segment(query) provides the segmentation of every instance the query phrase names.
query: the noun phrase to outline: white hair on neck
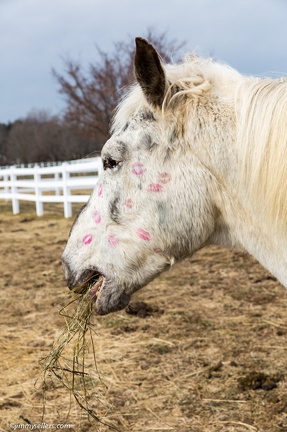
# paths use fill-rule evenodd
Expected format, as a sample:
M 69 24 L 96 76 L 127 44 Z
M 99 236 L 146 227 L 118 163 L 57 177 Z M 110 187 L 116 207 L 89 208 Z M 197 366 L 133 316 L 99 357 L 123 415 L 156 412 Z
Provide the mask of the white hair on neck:
M 250 209 L 260 216 L 262 224 L 271 232 L 281 235 L 286 236 L 287 232 L 287 128 L 286 124 L 287 114 L 287 80 L 282 79 L 276 80 L 269 78 L 262 79 L 256 78 L 248 78 L 238 87 L 237 98 L 237 122 L 238 126 L 237 147 L 239 159 L 239 177 L 243 194 L 245 194 Z

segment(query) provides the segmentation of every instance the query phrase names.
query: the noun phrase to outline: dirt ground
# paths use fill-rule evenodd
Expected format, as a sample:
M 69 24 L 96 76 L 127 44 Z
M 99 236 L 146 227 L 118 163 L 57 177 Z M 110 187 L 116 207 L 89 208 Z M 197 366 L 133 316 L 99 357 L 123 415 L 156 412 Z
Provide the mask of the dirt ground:
M 0 348 L 0 432 L 26 428 L 32 430 L 57 429 L 81 432 L 118 430 L 135 432 L 156 431 L 203 432 L 245 432 L 249 431 L 272 432 L 287 431 L 287 386 L 286 382 L 287 358 L 287 291 L 271 275 L 249 256 L 240 252 L 213 247 L 204 250 L 169 271 L 138 293 L 128 313 L 124 311 L 104 317 L 93 316 L 94 332 L 93 338 L 97 369 L 94 365 L 92 350 L 87 348 L 86 369 L 91 377 L 87 397 L 100 418 L 111 426 L 104 426 L 80 409 L 67 389 L 58 380 L 51 380 L 43 386 L 40 359 L 46 356 L 65 324 L 65 318 L 58 313 L 69 297 L 63 278 L 60 258 L 72 221 L 63 219 L 61 207 L 50 207 L 43 218 L 36 218 L 32 205 L 24 204 L 20 215 L 13 216 L 8 205 L 0 202 L 1 268 L 0 281 L 1 323 Z

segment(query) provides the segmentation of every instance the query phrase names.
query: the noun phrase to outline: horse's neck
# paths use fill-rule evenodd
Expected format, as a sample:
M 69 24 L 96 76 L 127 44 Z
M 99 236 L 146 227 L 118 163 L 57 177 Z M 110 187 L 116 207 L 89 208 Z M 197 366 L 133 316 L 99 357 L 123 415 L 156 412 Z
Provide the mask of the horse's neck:
M 221 215 L 217 222 L 216 228 L 210 239 L 210 243 L 239 247 L 245 250 L 252 255 L 280 281 L 287 288 L 287 251 L 283 240 L 260 225 L 259 220 L 251 209 L 251 205 L 247 210 L 244 194 L 241 190 L 238 177 L 238 164 L 235 147 L 236 134 L 235 119 L 235 114 L 231 107 L 222 107 L 221 114 L 216 121 L 208 117 L 208 106 L 202 114 L 203 118 L 206 114 L 207 122 L 204 135 L 200 130 L 198 141 L 191 145 L 192 151 L 213 177 L 217 196 L 212 198 Z
M 210 243 L 243 249 L 253 256 L 269 271 L 287 288 L 287 255 L 286 248 L 283 240 L 268 232 L 263 227 L 259 226 L 253 215 L 249 215 L 241 208 L 235 208 L 233 204 L 224 210 L 225 216 L 218 219 L 214 233 L 210 239 Z
M 263 233 L 258 227 L 251 229 L 245 229 L 245 233 L 240 227 L 237 233 L 240 242 L 248 252 L 252 255 L 268 270 L 287 288 L 287 258 L 286 249 L 283 244 L 282 239 L 274 238 L 266 233 Z

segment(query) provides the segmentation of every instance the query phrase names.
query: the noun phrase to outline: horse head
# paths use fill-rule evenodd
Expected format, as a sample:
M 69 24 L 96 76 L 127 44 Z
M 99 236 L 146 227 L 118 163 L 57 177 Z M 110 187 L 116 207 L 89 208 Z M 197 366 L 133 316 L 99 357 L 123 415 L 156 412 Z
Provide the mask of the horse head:
M 177 72 L 165 66 L 153 46 L 143 39 L 137 38 L 134 64 L 137 83 L 119 107 L 113 124 L 111 137 L 102 149 L 103 171 L 89 200 L 74 222 L 63 256 L 63 263 L 68 285 L 71 289 L 81 286 L 82 291 L 92 285 L 91 293 L 97 313 L 104 314 L 124 308 L 128 303 L 133 293 L 146 285 L 162 272 L 170 268 L 173 263 L 180 261 L 205 245 L 214 233 L 219 214 L 216 198 L 218 194 L 218 183 L 204 162 L 198 158 L 196 146 L 205 120 L 192 115 L 201 105 L 203 113 L 211 84 L 199 73 L 194 73 L 188 84 L 190 91 L 187 95 L 186 80 L 177 79 Z

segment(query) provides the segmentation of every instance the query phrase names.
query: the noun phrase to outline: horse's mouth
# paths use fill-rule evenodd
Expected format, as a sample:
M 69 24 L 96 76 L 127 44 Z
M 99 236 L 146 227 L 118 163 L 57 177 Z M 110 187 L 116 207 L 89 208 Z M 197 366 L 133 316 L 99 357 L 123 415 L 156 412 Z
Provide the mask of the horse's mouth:
M 95 312 L 100 315 L 105 315 L 111 312 L 117 311 L 125 308 L 129 302 L 131 295 L 126 293 L 123 287 L 118 286 L 115 281 L 96 271 L 87 269 L 83 272 L 81 277 L 78 279 L 78 283 L 73 286 L 73 291 L 78 294 L 84 295 L 88 295 L 93 303 Z
M 85 281 L 79 285 L 73 288 L 73 291 L 78 294 L 85 294 L 88 290 L 91 299 L 94 303 L 96 300 L 100 290 L 104 284 L 105 282 L 105 277 L 100 273 L 96 271 L 87 271 L 89 272 L 85 272 L 85 274 L 89 273 L 88 274 Z

